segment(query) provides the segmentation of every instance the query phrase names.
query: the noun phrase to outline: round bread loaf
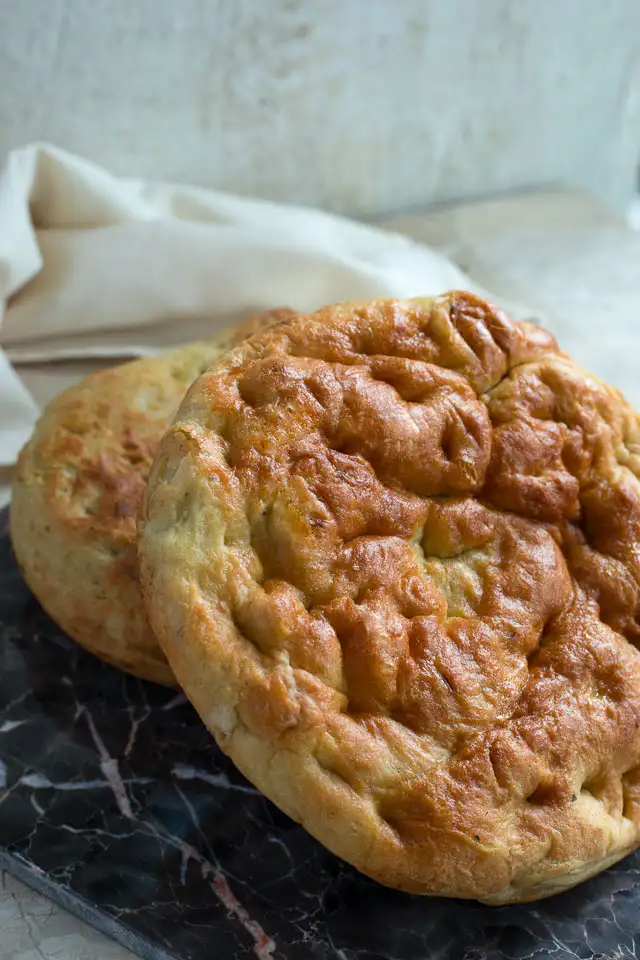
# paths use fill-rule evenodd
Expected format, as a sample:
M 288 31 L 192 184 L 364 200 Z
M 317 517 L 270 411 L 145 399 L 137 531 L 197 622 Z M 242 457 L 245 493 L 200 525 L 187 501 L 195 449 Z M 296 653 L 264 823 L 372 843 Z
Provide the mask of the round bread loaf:
M 340 305 L 281 323 L 227 353 L 193 384 L 160 447 L 147 490 L 140 537 L 141 580 L 150 618 L 175 674 L 219 744 L 254 784 L 330 849 L 378 881 L 404 890 L 502 903 L 540 898 L 577 884 L 628 853 L 640 840 L 640 503 L 640 428 L 637 416 L 619 394 L 564 356 L 544 330 L 516 322 L 469 293 L 451 293 L 434 300 L 386 301 Z
M 10 529 L 14 550 L 24 578 L 46 611 L 70 637 L 105 661 L 143 678 L 170 685 L 176 682 L 150 627 L 139 592 L 137 573 L 137 515 L 156 447 L 192 381 L 218 356 L 247 335 L 290 313 L 284 309 L 254 316 L 239 328 L 226 330 L 210 341 L 195 343 L 155 357 L 140 359 L 92 375 L 61 393 L 42 412 L 32 436 L 20 454 L 12 490 Z

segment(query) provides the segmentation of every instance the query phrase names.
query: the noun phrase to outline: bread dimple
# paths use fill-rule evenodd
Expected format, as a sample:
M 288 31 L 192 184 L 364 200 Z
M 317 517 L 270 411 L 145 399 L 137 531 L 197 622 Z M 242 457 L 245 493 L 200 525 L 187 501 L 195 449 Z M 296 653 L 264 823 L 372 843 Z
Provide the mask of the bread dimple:
M 640 618 L 640 428 L 638 418 L 618 393 L 578 367 L 543 330 L 515 322 L 471 294 L 456 292 L 434 299 L 344 304 L 290 320 L 230 352 L 194 383 L 160 448 L 149 482 L 140 535 L 142 586 L 152 622 L 177 677 L 224 750 L 259 788 L 335 852 L 380 881 L 412 892 L 479 898 L 492 903 L 541 898 L 593 875 L 637 845 L 640 835 L 640 658 L 636 648 Z
M 174 676 L 151 630 L 139 592 L 137 569 L 137 519 L 145 485 L 157 445 L 192 381 L 220 354 L 266 325 L 285 317 L 290 311 L 278 310 L 250 318 L 243 326 L 222 331 L 211 341 L 194 343 L 165 354 L 124 364 L 93 374 L 56 397 L 43 411 L 33 434 L 19 456 L 12 493 L 11 532 L 14 549 L 25 579 L 48 613 L 73 639 L 117 667 L 160 683 L 175 684 Z

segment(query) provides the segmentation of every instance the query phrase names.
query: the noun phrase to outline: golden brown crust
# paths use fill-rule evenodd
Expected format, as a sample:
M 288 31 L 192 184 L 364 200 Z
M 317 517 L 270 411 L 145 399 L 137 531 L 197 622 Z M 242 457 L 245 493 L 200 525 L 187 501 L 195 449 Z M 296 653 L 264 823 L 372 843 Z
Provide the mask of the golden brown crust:
M 223 749 L 262 791 L 336 853 L 381 882 L 412 892 L 478 898 L 494 903 L 540 898 L 582 881 L 635 847 L 640 835 L 640 657 L 635 647 L 640 619 L 640 430 L 637 416 L 617 393 L 567 359 L 543 330 L 516 323 L 469 293 L 452 293 L 435 300 L 344 304 L 280 324 L 227 354 L 192 386 L 158 453 L 150 480 L 140 538 L 142 584 L 153 624 L 176 675 Z
M 223 331 L 212 341 L 196 343 L 159 356 L 131 362 L 92 375 L 55 398 L 42 413 L 33 435 L 20 454 L 12 491 L 11 534 L 15 552 L 26 581 L 49 614 L 74 640 L 115 666 L 155 682 L 174 684 L 175 680 L 149 626 L 138 588 L 136 528 L 140 503 L 156 447 L 191 382 L 221 353 L 266 325 L 291 313 L 282 309 L 250 318 L 244 326 Z

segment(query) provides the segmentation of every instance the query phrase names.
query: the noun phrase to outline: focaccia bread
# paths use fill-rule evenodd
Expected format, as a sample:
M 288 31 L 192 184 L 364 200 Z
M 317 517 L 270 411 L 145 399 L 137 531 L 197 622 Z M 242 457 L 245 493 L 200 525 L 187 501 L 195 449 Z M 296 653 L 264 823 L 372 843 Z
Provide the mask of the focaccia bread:
M 544 330 L 516 322 L 470 293 L 450 293 L 437 299 L 344 304 L 286 321 L 230 351 L 195 382 L 160 447 L 148 485 L 140 535 L 141 583 L 154 629 L 177 677 L 221 747 L 256 786 L 329 848 L 380 882 L 411 892 L 478 899 L 495 904 L 540 898 L 573 886 L 625 855 L 640 842 L 640 433 L 638 417 L 619 394 L 564 356 Z
M 93 374 L 63 392 L 46 407 L 19 458 L 12 490 L 10 529 L 14 550 L 25 580 L 46 611 L 71 638 L 107 662 L 143 678 L 170 685 L 176 682 L 149 626 L 140 595 L 137 574 L 137 518 L 144 488 L 157 445 L 191 383 L 214 359 L 244 337 L 289 314 L 289 310 L 277 310 L 249 318 L 241 327 L 223 331 L 210 341 L 194 343 L 161 355 L 135 361 Z

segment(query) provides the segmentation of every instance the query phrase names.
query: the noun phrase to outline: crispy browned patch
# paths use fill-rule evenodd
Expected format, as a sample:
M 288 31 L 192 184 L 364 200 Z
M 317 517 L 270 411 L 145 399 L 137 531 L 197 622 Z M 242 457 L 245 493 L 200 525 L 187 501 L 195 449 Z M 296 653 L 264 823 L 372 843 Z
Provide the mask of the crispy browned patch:
M 377 879 L 405 890 L 502 902 L 546 896 L 592 875 L 639 843 L 638 776 L 640 761 L 640 558 L 640 431 L 638 418 L 619 395 L 564 356 L 544 331 L 512 321 L 492 306 L 464 292 L 433 300 L 344 304 L 285 322 L 231 351 L 196 382 L 161 445 L 151 477 L 141 539 L 143 585 L 152 621 L 176 674 L 218 741 L 252 781 L 331 849 Z

